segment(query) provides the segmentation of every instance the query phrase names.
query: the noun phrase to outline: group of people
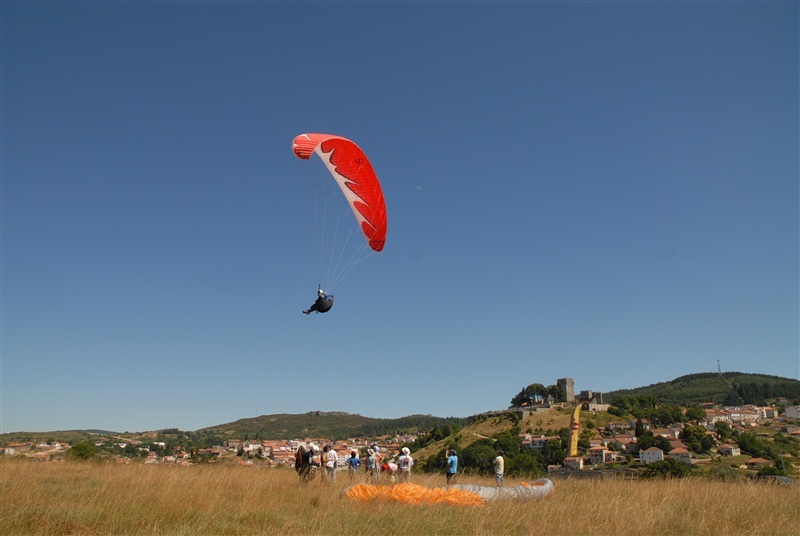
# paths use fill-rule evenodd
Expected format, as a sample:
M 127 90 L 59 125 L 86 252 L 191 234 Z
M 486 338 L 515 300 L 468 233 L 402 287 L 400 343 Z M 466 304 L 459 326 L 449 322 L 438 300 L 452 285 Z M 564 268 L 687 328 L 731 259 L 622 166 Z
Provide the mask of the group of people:
M 385 460 L 380 448 L 377 444 L 372 444 L 367 451 L 368 457 L 362 462 L 356 450 L 351 450 L 350 457 L 345 460 L 351 480 L 356 478 L 359 467 L 363 464 L 365 468 L 365 475 L 367 482 L 378 484 L 383 473 L 390 483 L 395 483 L 399 477 L 400 482 L 409 482 L 411 473 L 414 462 L 408 447 L 402 447 L 400 456 L 395 461 L 391 459 Z M 301 445 L 296 453 L 295 468 L 302 482 L 307 482 L 313 477 L 318 467 L 324 467 L 325 471 L 321 473 L 323 481 L 328 480 L 335 483 L 338 466 L 338 455 L 331 445 L 326 445 L 320 455 L 318 446 L 312 445 L 307 449 Z
M 363 464 L 365 468 L 365 477 L 367 482 L 374 484 L 379 484 L 382 473 L 390 483 L 401 482 L 409 482 L 414 462 L 408 447 L 402 447 L 400 456 L 395 461 L 391 459 L 384 460 L 380 447 L 373 443 L 367 451 L 368 456 L 364 462 L 358 457 L 358 452 L 354 449 L 346 462 L 351 481 L 356 478 L 359 467 Z M 295 468 L 302 481 L 306 482 L 311 479 L 316 469 L 323 466 L 322 479 L 335 483 L 338 466 L 338 455 L 331 445 L 326 445 L 320 455 L 318 445 L 312 445 L 307 449 L 301 445 L 297 450 Z M 458 457 L 455 449 L 447 449 L 445 474 L 447 485 L 454 484 L 458 474 Z M 492 466 L 498 488 L 504 486 L 505 463 L 502 450 L 496 450 L 497 455 L 492 462 Z
M 338 455 L 331 445 L 324 445 L 321 454 L 318 445 L 313 444 L 308 448 L 301 445 L 295 455 L 295 469 L 300 477 L 301 481 L 307 482 L 313 477 L 319 468 L 325 468 L 321 475 L 322 480 L 330 479 L 331 482 L 335 482 L 338 463 Z

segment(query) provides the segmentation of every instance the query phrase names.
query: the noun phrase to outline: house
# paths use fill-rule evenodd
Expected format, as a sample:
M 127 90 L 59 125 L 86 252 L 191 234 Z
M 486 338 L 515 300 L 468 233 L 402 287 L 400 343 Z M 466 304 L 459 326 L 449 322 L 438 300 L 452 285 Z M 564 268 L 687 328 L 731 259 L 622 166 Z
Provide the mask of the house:
M 751 408 L 743 408 L 740 412 L 740 418 L 743 422 L 747 422 L 752 423 L 761 419 L 761 415 L 757 409 Z
M 5 455 L 13 455 L 23 450 L 30 450 L 33 445 L 33 442 L 27 442 L 23 443 L 10 443 L 6 446 L 5 451 Z
M 622 432 L 627 432 L 633 429 L 629 422 L 609 422 L 605 428 L 609 433 L 616 434 Z
M 552 440 L 558 440 L 561 438 L 558 436 L 548 436 L 540 435 L 542 436 L 531 437 L 530 444 L 530 448 L 543 449 L 548 442 Z
M 691 465 L 692 463 L 691 453 L 686 449 L 682 448 L 678 448 L 670 451 L 667 457 L 674 459 L 679 462 L 687 465 Z
M 597 446 L 589 448 L 590 463 L 593 465 L 614 462 L 616 459 L 616 454 L 612 451 L 602 446 Z
M 722 409 L 718 409 L 708 409 L 706 413 L 706 421 L 712 424 L 718 421 L 727 422 L 732 422 L 731 415 L 729 412 Z
M 772 465 L 772 462 L 763 458 L 752 458 L 745 463 L 749 469 L 758 469 Z
M 785 408 L 785 417 L 788 419 L 800 419 L 800 406 L 793 406 L 787 405 Z
M 642 464 L 647 465 L 655 462 L 664 460 L 664 452 L 658 447 L 653 446 L 639 453 L 639 459 Z
M 678 449 L 680 448 L 688 450 L 688 446 L 680 440 L 676 439 L 674 440 L 670 440 L 669 442 L 671 446 L 671 450 Z
M 629 454 L 633 454 L 639 452 L 639 448 L 635 437 L 629 434 L 623 434 L 612 437 L 611 443 L 614 444 L 618 451 L 623 452 Z
M 262 449 L 262 443 L 259 441 L 244 441 L 241 445 L 241 449 L 246 453 L 251 453 L 256 452 L 260 449 Z
M 760 414 L 752 408 L 740 408 L 727 408 L 726 409 L 730 415 L 730 421 L 745 424 L 752 424 L 759 420 Z
M 724 444 L 719 445 L 718 450 L 719 454 L 726 456 L 739 456 L 741 453 L 739 446 L 734 446 L 726 443 L 722 443 Z
M 578 456 L 579 457 L 569 457 L 565 458 L 564 463 L 564 468 L 568 470 L 583 470 L 583 458 Z
M 670 440 L 678 438 L 680 434 L 681 430 L 678 428 L 668 427 L 670 428 L 659 428 L 652 430 L 654 436 L 659 436 L 664 437 Z

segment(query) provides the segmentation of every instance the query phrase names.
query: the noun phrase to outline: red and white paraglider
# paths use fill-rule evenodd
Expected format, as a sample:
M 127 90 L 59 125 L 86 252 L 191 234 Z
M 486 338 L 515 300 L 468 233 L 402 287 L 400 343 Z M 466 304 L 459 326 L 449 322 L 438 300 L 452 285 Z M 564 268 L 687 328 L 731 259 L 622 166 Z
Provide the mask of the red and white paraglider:
M 362 235 L 369 253 L 382 251 L 385 246 L 388 222 L 385 202 L 381 185 L 371 163 L 361 148 L 352 141 L 343 137 L 329 134 L 308 133 L 297 136 L 292 143 L 293 151 L 298 158 L 308 160 L 315 153 L 326 167 L 330 175 L 327 181 L 332 178 L 338 186 L 337 197 L 343 195 Z M 353 266 L 362 260 L 360 252 L 352 253 L 335 244 L 339 239 L 331 228 L 339 229 L 340 222 L 324 223 L 325 228 L 318 230 L 318 261 L 321 267 L 325 255 L 334 274 L 326 286 L 329 291 L 350 272 Z M 324 292 L 320 281 L 317 300 L 305 313 L 326 312 L 333 306 L 333 296 Z M 321 212 L 329 213 L 327 202 Z

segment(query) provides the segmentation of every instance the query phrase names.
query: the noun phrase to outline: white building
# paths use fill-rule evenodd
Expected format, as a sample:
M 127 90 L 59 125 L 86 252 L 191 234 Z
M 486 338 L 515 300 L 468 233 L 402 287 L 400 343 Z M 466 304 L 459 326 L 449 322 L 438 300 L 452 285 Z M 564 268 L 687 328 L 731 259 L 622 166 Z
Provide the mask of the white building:
M 644 465 L 648 465 L 655 462 L 664 460 L 664 452 L 658 447 L 653 446 L 639 453 L 639 458 L 640 462 Z

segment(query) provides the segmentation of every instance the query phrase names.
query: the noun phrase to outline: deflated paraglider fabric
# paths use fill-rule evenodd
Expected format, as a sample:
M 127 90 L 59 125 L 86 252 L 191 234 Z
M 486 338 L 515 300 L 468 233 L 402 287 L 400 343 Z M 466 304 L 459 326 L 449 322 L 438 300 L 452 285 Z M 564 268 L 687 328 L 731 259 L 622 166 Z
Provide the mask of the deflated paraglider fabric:
M 525 483 L 512 487 L 496 487 L 473 485 L 455 485 L 442 488 L 428 488 L 424 486 L 409 483 L 405 483 L 393 486 L 380 486 L 365 484 L 360 484 L 347 488 L 343 493 L 344 497 L 362 502 L 382 501 L 387 502 L 398 502 L 406 504 L 447 504 L 457 506 L 481 506 L 487 501 L 502 499 L 528 500 L 542 498 L 551 493 L 555 485 L 548 479 L 540 479 L 529 483 Z
M 470 492 L 449 488 L 432 488 L 410 483 L 404 483 L 394 486 L 381 486 L 365 484 L 360 484 L 349 487 L 343 493 L 344 497 L 362 502 L 398 502 L 408 504 L 447 504 L 457 506 L 480 506 L 484 504 L 484 499 L 479 495 Z
M 495 487 L 472 485 L 454 485 L 449 487 L 476 494 L 489 501 L 499 499 L 509 499 L 528 500 L 541 498 L 547 495 L 553 490 L 554 486 L 552 482 L 548 479 L 539 479 L 529 483 L 523 483 L 517 486 L 509 487 Z
M 309 159 L 312 154 L 316 153 L 326 166 L 344 194 L 370 247 L 375 251 L 380 251 L 384 248 L 387 230 L 387 213 L 382 189 L 375 172 L 365 154 L 354 142 L 338 136 L 326 134 L 307 133 L 296 137 L 293 142 L 293 150 L 298 158 Z

